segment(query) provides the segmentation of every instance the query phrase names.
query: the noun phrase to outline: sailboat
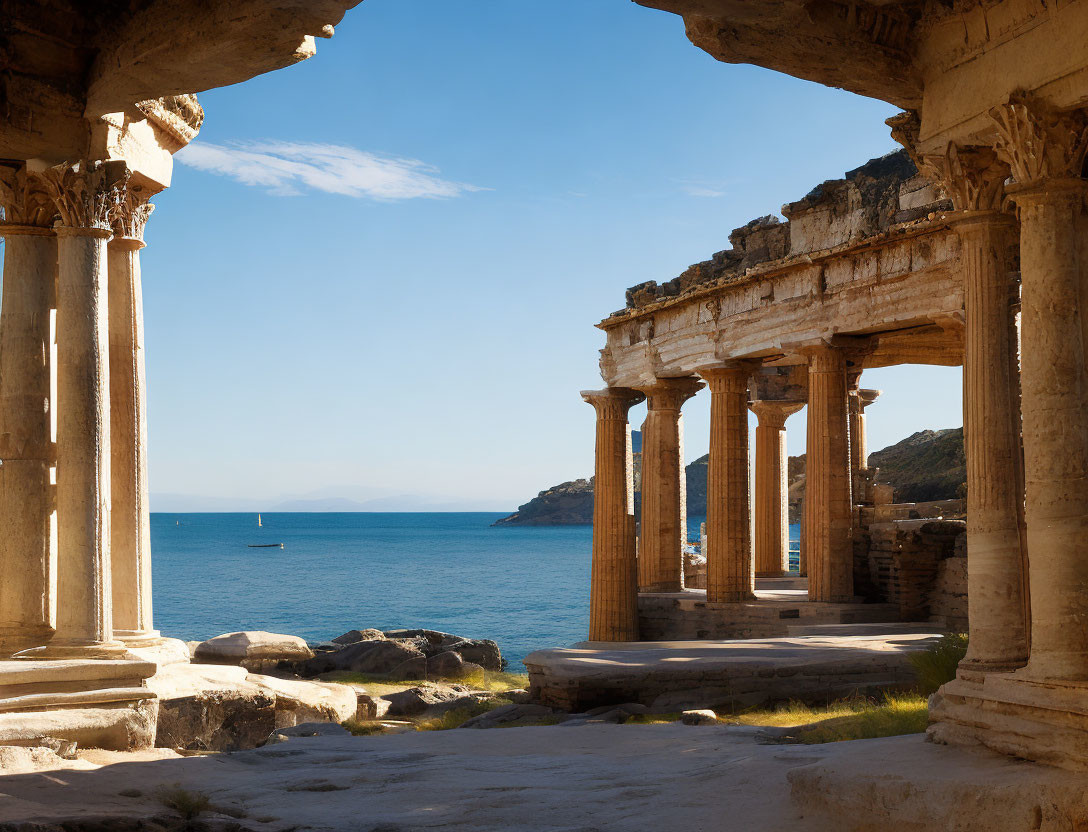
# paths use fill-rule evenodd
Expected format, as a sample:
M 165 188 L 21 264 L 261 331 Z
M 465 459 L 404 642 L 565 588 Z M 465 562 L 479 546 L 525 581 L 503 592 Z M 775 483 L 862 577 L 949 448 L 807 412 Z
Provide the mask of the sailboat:
M 285 545 L 282 543 L 267 543 L 263 544 L 246 544 L 250 548 L 275 548 L 277 547 L 283 549 Z M 258 528 L 262 528 L 261 516 L 258 512 L 257 524 Z

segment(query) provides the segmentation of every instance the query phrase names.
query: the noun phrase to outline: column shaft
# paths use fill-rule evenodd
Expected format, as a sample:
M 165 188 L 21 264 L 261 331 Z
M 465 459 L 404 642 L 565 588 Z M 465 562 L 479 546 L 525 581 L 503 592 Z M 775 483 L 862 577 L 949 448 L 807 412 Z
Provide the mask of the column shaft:
M 1030 679 L 1088 680 L 1088 562 L 1080 549 L 1088 534 L 1088 361 L 1086 357 L 1088 318 L 1082 313 L 1088 276 L 1082 248 L 1086 227 L 1082 205 L 1088 186 L 1084 181 L 1050 180 L 1029 188 L 1019 188 L 1012 194 L 1021 212 L 1022 336 L 1027 347 L 1022 356 L 1022 399 L 1026 494 L 1026 525 L 1030 557 L 1031 635 L 1030 658 L 1025 672 Z
M 57 255 L 56 239 L 51 231 L 31 226 L 0 226 L 0 234 L 6 238 L 0 323 L 0 513 L 4 527 L 0 540 L 0 657 L 45 643 L 52 634 L 52 587 L 55 544 L 51 532 L 53 494 L 49 479 L 53 458 L 51 427 L 51 350 L 50 315 L 54 302 Z
M 756 430 L 754 505 L 754 565 L 756 577 L 780 576 L 789 571 L 788 472 L 785 419 L 804 405 L 799 403 L 760 401 L 751 405 L 759 420 Z
M 630 407 L 642 399 L 642 395 L 624 388 L 582 392 L 583 398 L 594 406 L 597 415 L 595 457 L 594 501 L 589 640 L 594 641 L 638 641 L 637 585 L 633 506 L 631 500 L 631 446 L 627 413 Z
M 152 606 L 149 506 L 146 450 L 147 444 L 146 389 L 143 337 L 142 292 L 139 253 L 144 243 L 130 237 L 116 237 L 108 246 L 109 282 L 109 359 L 111 482 L 111 552 L 114 634 L 129 645 L 153 642 L 160 635 L 153 629 Z
M 971 637 L 965 668 L 984 670 L 1012 669 L 1027 661 L 1026 621 L 1024 615 L 1020 512 L 1021 495 L 1019 415 L 1014 409 L 1016 381 L 1012 374 L 1008 250 L 1015 228 L 1012 218 L 996 212 L 969 213 L 957 225 L 962 248 L 966 318 L 964 378 L 965 445 L 967 466 L 969 618 Z
M 707 496 L 707 601 L 713 603 L 743 602 L 754 598 L 754 579 L 752 561 L 748 449 L 748 380 L 751 370 L 745 367 L 700 371 L 708 383 L 712 394 Z
M 805 516 L 809 597 L 816 601 L 847 602 L 853 599 L 853 573 L 851 531 L 851 501 L 847 406 L 846 361 L 841 350 L 827 346 L 812 348 L 809 355 L 808 433 Z
M 664 379 L 649 387 L 640 389 L 648 399 L 648 411 L 643 433 L 641 542 L 639 554 L 638 581 L 640 590 L 648 592 L 680 592 L 683 588 L 682 543 L 687 531 L 681 528 L 682 516 L 681 504 L 683 468 L 680 411 L 683 402 L 703 385 L 687 379 Z
M 110 472 L 107 271 L 106 243 L 112 233 L 96 228 L 58 227 L 58 259 L 57 336 L 58 358 L 57 501 L 58 523 L 58 602 L 56 634 L 48 649 L 48 655 L 89 657 L 116 654 L 124 649 L 112 638 L 112 597 L 109 542 Z

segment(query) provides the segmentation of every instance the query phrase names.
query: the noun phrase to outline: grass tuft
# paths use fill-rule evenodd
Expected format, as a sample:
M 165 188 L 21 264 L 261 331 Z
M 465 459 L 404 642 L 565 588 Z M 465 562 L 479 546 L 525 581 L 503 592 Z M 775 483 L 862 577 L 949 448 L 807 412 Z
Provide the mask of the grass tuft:
M 944 684 L 955 679 L 958 665 L 966 654 L 968 643 L 968 635 L 950 633 L 945 635 L 935 644 L 923 651 L 912 653 L 908 657 L 915 671 L 920 692 L 925 695 L 933 694 Z
M 206 794 L 190 791 L 175 785 L 174 787 L 162 787 L 156 794 L 156 799 L 164 806 L 176 812 L 184 819 L 190 820 L 209 810 L 211 806 L 211 800 Z
M 500 707 L 511 704 L 510 700 L 499 698 L 469 706 L 451 709 L 437 717 L 417 721 L 417 730 L 424 731 L 438 731 L 458 728 L 470 719 Z
M 482 670 L 459 679 L 440 679 L 392 680 L 383 675 L 336 671 L 319 675 L 319 680 L 343 683 L 353 683 L 367 686 L 371 693 L 379 695 L 415 686 L 421 686 L 431 683 L 451 683 L 463 685 L 472 689 L 489 692 L 503 692 L 528 688 L 529 682 L 528 675 L 495 671 Z
M 381 733 L 385 730 L 379 721 L 371 721 L 352 718 L 341 723 L 343 727 L 349 731 L 353 736 L 367 736 Z
M 826 719 L 799 733 L 798 738 L 804 744 L 814 744 L 895 736 L 925 732 L 928 722 L 927 697 L 912 693 L 899 695 L 887 694 L 882 703 L 874 703 L 849 715 Z

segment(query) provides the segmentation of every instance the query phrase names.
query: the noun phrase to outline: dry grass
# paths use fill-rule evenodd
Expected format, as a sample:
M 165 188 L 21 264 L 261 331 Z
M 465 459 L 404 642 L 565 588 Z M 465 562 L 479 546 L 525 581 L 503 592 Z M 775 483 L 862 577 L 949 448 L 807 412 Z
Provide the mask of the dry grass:
M 498 698 L 470 706 L 451 709 L 437 717 L 416 721 L 418 731 L 433 731 L 448 730 L 458 728 L 465 722 L 474 717 L 506 705 L 513 704 L 509 699 Z
M 341 671 L 322 674 L 319 679 L 325 681 L 366 685 L 369 693 L 379 696 L 413 687 L 437 683 L 452 683 L 459 684 L 474 690 L 490 692 L 503 692 L 527 688 L 529 683 L 528 674 L 520 674 L 483 670 L 456 680 L 443 679 L 391 680 L 381 675 L 345 672 Z
M 920 692 L 927 695 L 936 692 L 939 687 L 955 678 L 958 665 L 966 654 L 968 643 L 968 635 L 950 633 L 944 635 L 937 643 L 923 651 L 910 654 L 908 658 L 915 671 Z
M 156 798 L 161 804 L 175 812 L 186 820 L 190 820 L 211 809 L 211 802 L 209 797 L 203 793 L 190 791 L 178 786 L 161 788 L 156 794 Z
M 384 729 L 380 722 L 354 719 L 348 719 L 341 723 L 343 727 L 349 731 L 353 736 L 365 736 L 383 733 Z

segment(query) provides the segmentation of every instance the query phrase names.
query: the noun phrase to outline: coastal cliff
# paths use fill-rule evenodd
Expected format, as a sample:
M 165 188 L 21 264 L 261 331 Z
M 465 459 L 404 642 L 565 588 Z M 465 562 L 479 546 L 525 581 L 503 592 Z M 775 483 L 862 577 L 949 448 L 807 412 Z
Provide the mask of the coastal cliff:
M 916 433 L 885 449 L 872 453 L 869 458 L 870 468 L 880 468 L 877 482 L 893 484 L 896 500 L 902 502 L 918 502 L 959 498 L 965 496 L 966 470 L 962 428 L 937 430 L 927 430 Z M 584 525 L 592 523 L 593 505 L 593 478 L 565 482 L 543 491 L 512 514 L 497 521 L 492 525 Z M 707 468 L 709 455 L 704 455 L 686 466 L 688 516 L 705 516 L 707 503 Z M 790 523 L 800 523 L 805 477 L 805 455 L 788 457 L 788 498 Z M 640 480 L 641 452 L 634 455 L 636 513 L 640 505 Z M 633 433 L 638 448 L 637 431 Z

